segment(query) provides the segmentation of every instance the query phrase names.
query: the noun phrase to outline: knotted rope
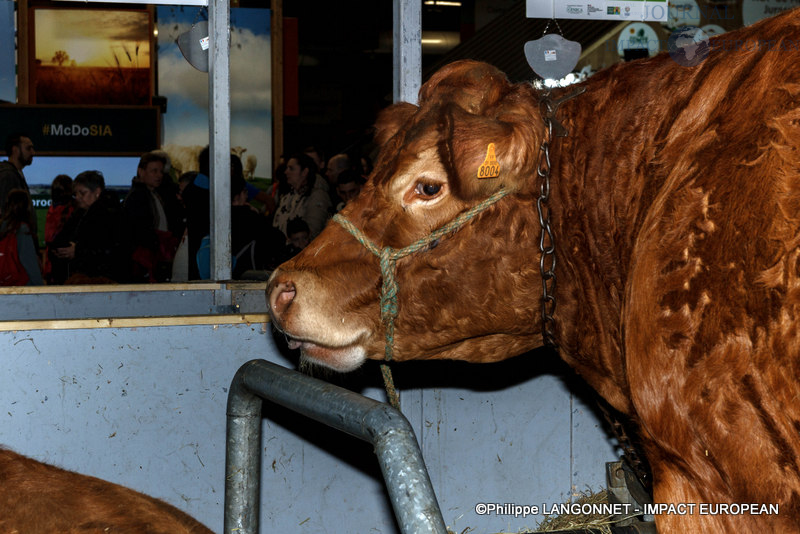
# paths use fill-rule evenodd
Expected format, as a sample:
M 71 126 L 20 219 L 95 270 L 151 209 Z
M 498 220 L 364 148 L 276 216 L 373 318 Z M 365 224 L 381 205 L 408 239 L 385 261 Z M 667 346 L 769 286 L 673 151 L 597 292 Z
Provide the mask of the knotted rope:
M 435 230 L 427 236 L 401 249 L 396 249 L 389 247 L 380 248 L 371 241 L 363 232 L 344 217 L 338 214 L 334 215 L 333 219 L 352 235 L 371 253 L 379 258 L 382 282 L 380 304 L 381 318 L 385 331 L 385 361 L 391 361 L 393 357 L 394 333 L 394 320 L 398 311 L 398 305 L 397 298 L 398 286 L 395 274 L 397 260 L 429 247 L 443 237 L 458 230 L 465 224 L 508 194 L 507 190 L 501 189 L 480 203 L 456 216 L 452 221 Z M 388 365 L 382 364 L 381 369 L 391 405 L 399 409 L 399 402 Z

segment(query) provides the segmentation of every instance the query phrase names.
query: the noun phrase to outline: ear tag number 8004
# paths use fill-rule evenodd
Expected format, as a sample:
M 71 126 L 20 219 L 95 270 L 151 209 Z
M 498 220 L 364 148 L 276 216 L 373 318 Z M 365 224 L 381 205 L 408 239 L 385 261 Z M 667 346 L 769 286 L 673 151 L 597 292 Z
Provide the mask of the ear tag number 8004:
M 477 177 L 480 179 L 489 178 L 495 178 L 499 176 L 500 172 L 500 165 L 496 157 L 494 143 L 490 143 L 487 148 L 487 154 L 485 159 L 478 169 Z

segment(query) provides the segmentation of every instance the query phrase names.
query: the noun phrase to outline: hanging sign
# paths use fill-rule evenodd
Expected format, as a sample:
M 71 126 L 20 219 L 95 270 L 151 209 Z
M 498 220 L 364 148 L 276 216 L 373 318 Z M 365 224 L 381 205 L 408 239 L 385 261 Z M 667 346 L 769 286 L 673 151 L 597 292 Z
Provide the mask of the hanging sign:
M 581 53 L 581 47 L 580 43 L 564 39 L 560 34 L 546 34 L 540 39 L 526 42 L 524 46 L 524 53 L 531 68 L 544 79 L 550 79 L 559 80 L 575 69 Z
M 569 0 L 526 0 L 526 14 L 527 18 L 564 19 L 615 20 L 624 21 L 654 21 L 663 22 L 668 20 L 669 9 L 668 0 L 600 0 L 589 3 Z

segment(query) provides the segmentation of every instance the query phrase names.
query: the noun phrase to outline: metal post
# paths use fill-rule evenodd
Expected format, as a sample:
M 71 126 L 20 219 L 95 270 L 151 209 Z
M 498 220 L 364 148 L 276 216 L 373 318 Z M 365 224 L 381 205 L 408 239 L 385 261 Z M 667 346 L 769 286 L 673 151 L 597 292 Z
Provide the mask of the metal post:
M 401 101 L 416 104 L 421 83 L 421 8 L 422 2 L 418 0 L 394 0 L 393 31 L 393 102 Z
M 210 169 L 210 270 L 212 280 L 230 280 L 232 269 L 230 227 L 231 200 L 230 195 L 230 70 L 229 66 L 230 50 L 230 19 L 229 0 L 209 0 L 209 95 Z M 225 305 L 231 302 L 216 302 L 217 305 Z
M 232 382 L 228 398 L 225 509 L 225 533 L 257 534 L 259 501 L 261 402 L 258 396 L 373 444 L 401 532 L 405 534 L 418 533 L 446 534 L 446 528 L 414 433 L 406 418 L 398 411 L 388 405 L 322 381 L 262 360 L 253 360 L 240 367 Z
M 258 533 L 259 512 L 261 420 L 262 400 L 259 396 L 250 394 L 243 389 L 241 370 L 235 375 L 228 397 L 227 415 L 226 470 L 225 493 L 224 532 L 237 534 Z

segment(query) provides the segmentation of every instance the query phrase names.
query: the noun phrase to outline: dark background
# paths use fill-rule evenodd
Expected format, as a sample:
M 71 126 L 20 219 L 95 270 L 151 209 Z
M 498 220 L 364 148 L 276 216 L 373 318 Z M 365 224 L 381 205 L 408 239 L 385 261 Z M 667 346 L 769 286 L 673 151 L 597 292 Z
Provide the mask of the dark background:
M 393 25 L 393 2 L 389 0 L 361 0 L 342 2 L 310 0 L 284 0 L 282 15 L 298 19 L 298 55 L 299 117 L 285 116 L 284 146 L 286 155 L 312 145 L 324 150 L 325 158 L 344 151 L 358 153 L 371 151 L 371 128 L 379 111 L 392 102 L 392 58 L 391 37 Z M 474 9 L 472 0 L 462 1 L 462 7 L 422 6 L 422 30 L 461 32 L 463 38 L 475 30 L 471 20 Z M 423 49 L 423 70 L 441 58 L 442 52 L 429 53 Z

